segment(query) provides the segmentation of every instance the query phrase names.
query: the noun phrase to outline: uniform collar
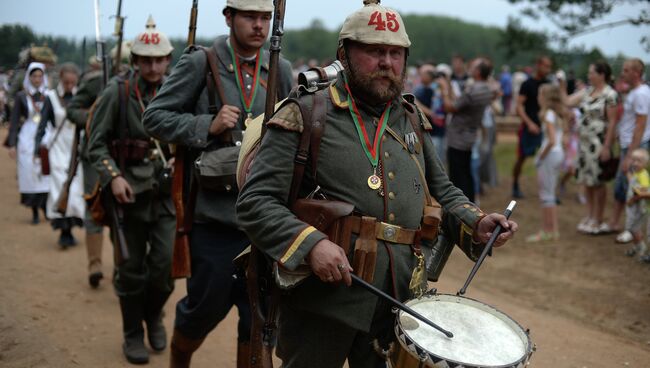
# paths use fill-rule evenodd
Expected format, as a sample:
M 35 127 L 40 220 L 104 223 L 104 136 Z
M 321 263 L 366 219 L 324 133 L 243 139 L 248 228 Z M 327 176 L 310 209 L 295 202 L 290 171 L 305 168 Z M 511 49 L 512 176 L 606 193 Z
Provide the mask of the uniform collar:
M 217 57 L 225 69 L 230 73 L 234 73 L 234 67 L 232 64 L 232 59 L 230 53 L 228 49 L 228 42 L 227 44 L 228 36 L 226 35 L 218 36 L 213 45 L 216 50 Z M 269 67 L 269 52 L 262 48 L 260 54 L 262 58 L 261 69 L 268 73 Z

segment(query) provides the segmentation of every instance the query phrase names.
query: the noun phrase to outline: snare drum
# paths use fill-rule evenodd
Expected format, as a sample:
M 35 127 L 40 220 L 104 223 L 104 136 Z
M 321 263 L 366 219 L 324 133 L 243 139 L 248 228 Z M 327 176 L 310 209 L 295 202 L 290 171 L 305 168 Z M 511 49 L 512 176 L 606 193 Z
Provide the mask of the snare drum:
M 453 333 L 454 338 L 447 338 L 444 334 L 417 320 L 403 311 L 398 312 L 395 325 L 395 331 L 398 342 L 396 349 L 389 358 L 394 368 L 419 368 L 423 367 L 442 368 L 456 367 L 461 368 L 517 368 L 524 367 L 534 351 L 528 332 L 507 315 L 488 305 L 472 299 L 454 295 L 438 294 L 407 301 L 407 305 L 433 322 Z

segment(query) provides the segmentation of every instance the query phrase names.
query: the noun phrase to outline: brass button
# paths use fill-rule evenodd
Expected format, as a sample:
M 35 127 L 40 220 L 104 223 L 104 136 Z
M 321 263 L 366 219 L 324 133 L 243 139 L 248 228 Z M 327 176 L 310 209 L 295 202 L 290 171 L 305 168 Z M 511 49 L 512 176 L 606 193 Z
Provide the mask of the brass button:
M 389 199 L 394 200 L 396 196 L 395 193 L 391 192 L 389 192 Z
M 470 209 L 471 212 L 476 212 L 476 208 L 473 207 L 471 208 Z
M 109 163 L 110 162 L 106 159 L 105 158 L 102 162 L 103 164 L 108 165 Z
M 468 204 L 464 204 L 463 207 L 463 208 L 467 208 L 466 209 L 470 207 Z
M 392 213 L 390 213 L 388 217 L 389 221 L 393 222 L 394 220 L 395 222 L 395 215 Z
M 386 157 L 384 158 L 389 158 L 390 156 L 389 152 L 386 151 L 384 155 Z
M 111 176 L 114 177 L 118 176 L 117 175 L 117 173 L 115 172 L 111 172 Z
M 110 165 L 108 165 L 107 168 L 110 172 L 111 171 L 113 170 L 113 167 Z
M 389 172 L 388 175 L 389 179 L 391 179 L 391 180 L 395 178 L 395 174 L 393 172 Z

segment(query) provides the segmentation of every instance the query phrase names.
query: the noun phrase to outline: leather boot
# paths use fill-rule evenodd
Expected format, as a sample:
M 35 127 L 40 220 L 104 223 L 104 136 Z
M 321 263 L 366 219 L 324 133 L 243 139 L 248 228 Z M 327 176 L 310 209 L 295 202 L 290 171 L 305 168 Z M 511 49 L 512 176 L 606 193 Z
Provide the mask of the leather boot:
M 239 342 L 237 349 L 237 368 L 250 368 L 250 358 L 251 360 L 250 351 L 250 342 Z
M 88 277 L 89 283 L 92 288 L 98 288 L 100 281 L 103 277 L 101 255 L 102 257 L 102 251 L 103 233 L 86 233 L 86 245 L 88 261 L 89 276 Z
M 199 347 L 204 340 L 204 338 L 198 339 L 191 339 L 183 335 L 179 330 L 175 329 L 172 337 L 171 344 L 170 364 L 170 368 L 189 368 L 192 355 Z
M 149 343 L 152 349 L 158 352 L 163 351 L 166 347 L 166 331 L 162 321 L 163 313 L 163 307 L 171 292 L 162 292 L 149 287 L 146 296 L 146 300 L 145 304 L 144 317 L 147 329 L 147 335 Z
M 129 296 L 127 297 L 120 297 L 120 304 L 122 316 L 124 341 L 123 346 L 123 352 L 127 360 L 133 364 L 146 364 L 149 360 L 149 354 L 144 344 L 143 311 L 143 296 Z

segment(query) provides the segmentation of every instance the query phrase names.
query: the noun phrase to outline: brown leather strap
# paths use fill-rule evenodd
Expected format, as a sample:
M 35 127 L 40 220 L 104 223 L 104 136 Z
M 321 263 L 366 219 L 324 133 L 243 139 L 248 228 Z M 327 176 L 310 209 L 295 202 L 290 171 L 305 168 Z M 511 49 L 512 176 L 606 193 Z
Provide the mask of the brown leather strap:
M 209 99 L 210 109 L 215 111 L 211 111 L 209 112 L 215 114 L 219 111 L 216 107 L 216 100 L 214 94 L 215 88 L 222 106 L 228 103 L 227 102 L 221 81 L 219 71 L 216 54 L 216 50 L 212 47 L 208 48 L 204 47 L 199 48 L 206 54 L 209 70 L 206 74 L 208 91 L 208 95 L 213 95 Z
M 385 241 L 398 244 L 413 245 L 417 242 L 419 230 L 409 229 L 395 225 L 389 224 L 383 222 L 375 221 L 374 226 L 374 238 Z M 343 219 L 343 229 L 348 229 L 350 233 L 359 234 L 363 231 L 362 227 L 363 219 L 366 217 L 352 216 L 348 216 Z
M 129 80 L 120 76 L 118 79 L 118 90 L 119 112 L 119 133 L 118 131 L 119 143 L 117 157 L 119 168 L 123 173 L 126 168 L 127 150 L 126 144 L 126 140 L 129 136 L 129 130 L 127 118 L 127 112 L 130 92 L 129 89 Z
M 208 113 L 215 115 L 221 110 L 217 108 L 216 97 L 221 101 L 221 106 L 228 104 L 225 95 L 219 72 L 219 65 L 214 47 L 207 48 L 202 46 L 198 46 L 206 55 L 208 63 L 208 71 L 206 74 L 206 84 L 208 95 Z M 232 134 L 232 129 L 228 129 L 218 135 L 218 140 L 223 143 L 234 143 L 235 139 Z M 214 96 L 216 91 L 218 96 Z
M 308 160 L 311 154 L 313 164 L 317 162 L 318 154 L 314 150 L 319 148 L 326 120 L 325 113 L 325 103 L 322 91 L 313 94 L 313 107 L 310 114 L 303 100 L 297 99 L 290 101 L 298 104 L 303 121 L 303 130 L 301 135 L 299 145 L 294 160 L 294 171 L 288 200 L 289 208 L 293 205 L 297 199 L 301 187 L 305 169 Z M 318 132 L 315 137 L 312 137 L 312 129 L 314 125 L 318 125 Z M 313 168 L 315 174 L 316 169 L 315 164 Z M 315 144 L 312 146 L 313 140 Z M 318 124 L 313 123 L 318 122 Z

